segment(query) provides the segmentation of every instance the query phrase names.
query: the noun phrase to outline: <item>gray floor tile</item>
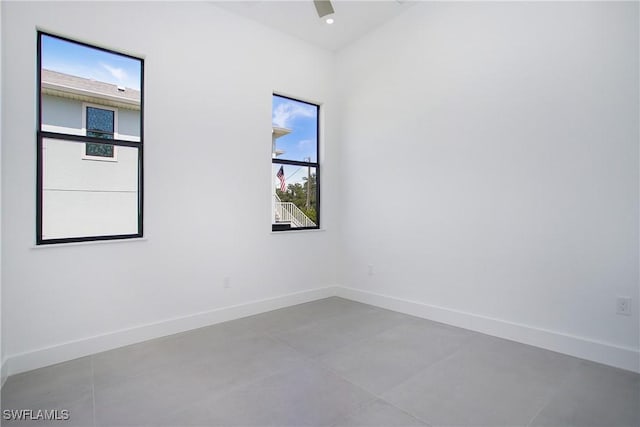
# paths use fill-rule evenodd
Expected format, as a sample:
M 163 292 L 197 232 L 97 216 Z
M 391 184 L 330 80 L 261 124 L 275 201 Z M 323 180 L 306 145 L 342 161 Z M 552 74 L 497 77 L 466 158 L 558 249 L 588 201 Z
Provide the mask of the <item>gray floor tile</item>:
M 94 380 L 101 386 L 113 384 L 140 375 L 151 374 L 163 369 L 167 366 L 189 360 L 187 356 L 181 352 L 181 348 L 177 345 L 173 339 L 157 339 L 100 353 L 93 356 L 94 372 Z
M 381 400 L 374 400 L 376 401 L 366 403 L 355 412 L 345 417 L 337 422 L 333 427 L 413 427 L 428 426 L 427 424 Z
M 474 342 L 461 349 L 450 357 L 434 364 L 421 373 L 381 396 L 398 407 L 433 425 L 444 426 L 462 425 L 471 426 L 525 426 L 547 401 L 549 397 L 562 381 L 579 362 L 577 359 L 536 348 L 486 336 L 473 337 Z
M 151 374 L 138 376 L 107 387 L 96 387 L 95 394 L 95 410 L 96 424 L 100 426 L 131 426 L 152 425 L 169 410 L 176 407 L 181 407 L 197 400 L 210 391 L 198 368 L 191 365 L 183 365 Z
M 235 321 L 239 324 L 245 325 L 256 331 L 260 332 L 273 334 L 288 331 L 312 324 L 319 321 L 325 321 L 333 318 L 380 311 L 377 308 L 367 305 L 335 297 L 328 298 L 281 309 L 249 317 Z
M 232 321 L 208 327 L 124 347 L 93 355 L 94 373 L 94 379 L 99 386 L 107 386 L 139 375 L 152 374 L 160 370 L 171 369 L 172 366 L 198 362 L 211 359 L 211 355 L 225 354 L 229 348 L 233 349 L 236 342 L 249 342 L 260 335 L 246 327 L 241 327 Z
M 90 357 L 86 357 L 67 362 L 23 373 L 9 377 L 2 389 L 2 409 L 55 409 L 78 401 L 92 394 L 92 370 Z
M 321 356 L 320 361 L 340 375 L 360 386 L 374 393 L 379 394 L 400 383 L 431 364 L 453 353 L 472 337 L 472 332 L 421 319 L 387 330 L 370 338 Z
M 589 362 L 583 361 L 561 388 L 551 401 L 532 422 L 532 426 L 616 427 L 635 427 L 640 426 L 640 375 L 631 372 Z
M 207 396 L 214 396 L 239 385 L 252 382 L 304 363 L 304 358 L 293 349 L 268 337 L 258 337 L 253 339 L 239 340 L 225 348 L 219 348 L 199 360 L 180 364 L 162 366 L 154 371 L 149 371 L 115 383 L 109 382 L 102 384 L 96 378 L 95 393 L 96 419 L 98 425 L 120 425 L 157 423 L 168 411 L 187 406 Z
M 205 399 L 190 407 L 176 413 L 164 420 L 165 425 L 247 426 L 329 426 L 338 419 L 353 411 L 366 401 L 373 400 L 373 396 L 335 375 L 317 366 L 305 365 L 233 390 L 227 394 L 216 398 Z
M 316 322 L 299 328 L 274 335 L 293 347 L 312 357 L 318 356 L 354 343 L 395 327 L 412 322 L 415 318 L 391 311 L 380 310 L 372 312 L 361 313 L 338 317 Z

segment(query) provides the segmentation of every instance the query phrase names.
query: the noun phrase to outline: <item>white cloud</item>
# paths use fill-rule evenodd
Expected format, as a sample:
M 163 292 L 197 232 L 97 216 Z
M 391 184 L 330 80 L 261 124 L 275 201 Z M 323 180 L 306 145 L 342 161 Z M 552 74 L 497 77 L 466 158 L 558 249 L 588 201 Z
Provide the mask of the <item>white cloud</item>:
M 315 117 L 315 107 L 305 105 L 289 103 L 281 103 L 274 110 L 272 120 L 274 126 L 288 128 L 293 120 L 299 117 Z
M 127 79 L 129 77 L 128 76 L 124 69 L 120 68 L 113 67 L 105 63 L 100 63 L 100 65 L 110 73 L 112 77 L 121 82 Z
M 303 149 L 312 145 L 315 144 L 315 141 L 308 139 L 304 139 L 306 140 L 300 140 L 297 145 L 299 149 Z

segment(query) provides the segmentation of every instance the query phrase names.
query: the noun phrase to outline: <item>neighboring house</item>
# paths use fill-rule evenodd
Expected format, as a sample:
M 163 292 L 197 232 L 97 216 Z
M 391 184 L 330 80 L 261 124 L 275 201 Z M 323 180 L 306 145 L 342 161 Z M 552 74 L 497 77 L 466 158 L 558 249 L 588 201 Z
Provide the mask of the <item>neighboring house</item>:
M 110 144 L 82 143 L 44 138 L 43 143 L 43 219 L 43 238 L 101 235 L 117 230 L 118 234 L 136 233 L 138 228 L 137 222 L 138 200 L 138 149 L 134 147 L 115 146 Z M 134 141 L 140 141 L 140 91 L 111 84 L 43 69 L 42 74 L 42 130 L 83 136 Z
M 102 129 L 103 132 L 111 131 L 113 138 L 134 141 L 140 141 L 140 91 L 111 84 L 43 69 L 42 74 L 42 130 L 86 135 L 87 127 L 104 124 L 103 120 L 112 116 L 114 120 L 113 129 Z M 92 111 L 96 114 L 93 118 L 85 109 L 92 107 L 102 111 Z
M 286 128 L 273 126 L 272 129 L 272 157 L 274 158 L 281 155 L 286 151 L 277 149 L 276 144 L 276 140 L 281 137 L 291 133 L 291 130 Z

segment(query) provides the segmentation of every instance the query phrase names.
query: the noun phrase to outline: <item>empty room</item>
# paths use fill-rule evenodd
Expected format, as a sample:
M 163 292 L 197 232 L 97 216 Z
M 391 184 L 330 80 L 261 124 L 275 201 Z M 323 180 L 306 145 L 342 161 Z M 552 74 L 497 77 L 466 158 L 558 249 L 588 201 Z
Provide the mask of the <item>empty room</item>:
M 0 298 L 1 424 L 8 426 L 456 426 L 639 427 L 640 421 L 640 3 L 636 1 L 326 1 L 1 1 L 0 6 L 0 139 L 1 171 Z

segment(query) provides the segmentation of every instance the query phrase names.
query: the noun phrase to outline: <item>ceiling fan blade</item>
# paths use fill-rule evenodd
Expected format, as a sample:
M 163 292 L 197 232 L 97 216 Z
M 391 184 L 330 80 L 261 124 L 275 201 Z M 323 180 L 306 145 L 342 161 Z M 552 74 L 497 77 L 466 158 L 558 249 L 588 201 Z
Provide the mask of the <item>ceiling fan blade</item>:
M 319 17 L 321 18 L 327 15 L 333 14 L 334 10 L 330 0 L 314 0 L 314 4 L 317 11 Z

